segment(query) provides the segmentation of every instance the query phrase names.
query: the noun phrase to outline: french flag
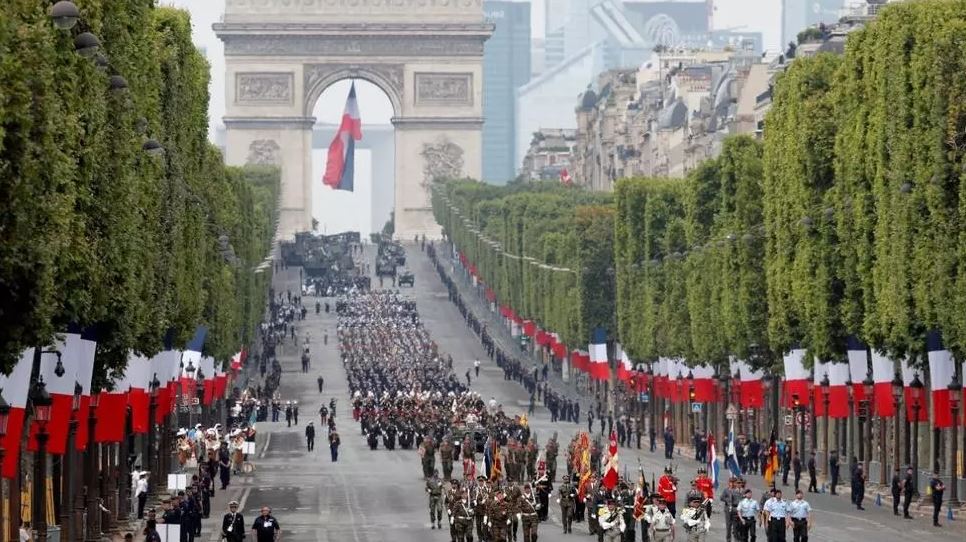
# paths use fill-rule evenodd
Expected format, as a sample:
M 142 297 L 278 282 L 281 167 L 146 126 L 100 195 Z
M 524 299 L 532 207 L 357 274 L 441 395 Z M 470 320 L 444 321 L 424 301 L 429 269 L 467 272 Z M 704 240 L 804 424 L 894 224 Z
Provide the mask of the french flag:
M 715 373 L 713 367 L 702 365 L 690 369 L 693 380 L 695 395 L 694 401 L 700 403 L 708 403 L 716 400 L 715 383 Z
M 850 370 L 853 393 L 853 400 L 857 408 L 866 398 L 863 383 L 863 382 L 869 374 L 868 359 L 868 350 L 865 344 L 860 341 L 856 336 L 849 336 L 847 340 L 847 356 Z
M 588 372 L 591 378 L 597 380 L 607 380 L 609 377 L 609 366 L 606 343 L 606 332 L 601 328 L 595 328 L 589 346 L 590 366 Z
M 340 126 L 329 146 L 326 167 L 323 179 L 324 184 L 334 189 L 340 190 L 353 191 L 354 185 L 354 141 L 362 139 L 362 125 L 355 90 L 354 81 L 350 88 Z
M 791 409 L 794 405 L 793 396 L 797 395 L 802 404 L 809 404 L 808 387 L 808 383 L 809 375 L 803 364 L 803 360 L 805 355 L 806 350 L 799 348 L 795 348 L 783 356 L 784 373 L 785 379 L 783 386 L 783 406 Z
M 633 376 L 633 365 L 623 348 L 619 348 L 620 356 L 620 362 L 617 369 L 617 375 L 620 380 L 626 382 L 630 380 Z
M 915 401 L 913 389 L 911 385 L 916 376 L 920 376 L 922 382 L 921 373 L 918 369 L 914 368 L 909 365 L 908 358 L 901 360 L 901 369 L 904 388 L 904 403 L 906 407 L 906 419 L 910 421 L 924 422 L 928 421 L 928 405 L 925 396 L 925 389 L 920 390 L 921 395 L 918 400 L 919 402 L 918 419 L 916 419 L 916 411 L 914 407 Z
M 847 383 L 849 379 L 850 367 L 845 363 L 825 363 L 817 359 L 814 362 L 814 384 L 815 416 L 825 416 L 836 419 L 847 418 L 849 414 L 848 399 L 849 395 Z M 827 374 L 829 381 L 829 400 L 828 413 L 825 409 L 824 396 L 820 384 Z
M 934 423 L 934 428 L 948 428 L 952 426 L 954 421 L 952 416 L 949 385 L 955 372 L 955 365 L 952 353 L 943 346 L 940 332 L 934 330 L 929 332 L 926 337 L 930 376 L 930 387 L 933 401 Z
M 57 455 L 63 454 L 66 450 L 69 423 L 73 413 L 73 397 L 79 369 L 85 366 L 93 366 L 96 348 L 96 342 L 87 338 L 80 333 L 67 333 L 51 350 L 59 352 L 59 356 L 53 353 L 43 353 L 40 362 L 40 374 L 53 401 L 49 420 L 45 426 L 48 435 L 47 452 Z M 37 451 L 36 434 L 39 428 L 38 422 L 34 422 L 31 426 L 30 438 L 28 442 L 28 450 Z
M 886 356 L 881 352 L 873 350 L 871 359 L 874 387 L 874 393 L 873 400 L 875 407 L 875 413 L 880 417 L 890 417 L 895 414 L 894 401 L 892 395 L 892 383 L 895 373 L 893 360 Z
M 10 407 L 8 418 L 7 432 L 2 439 L 4 454 L 2 466 L 2 478 L 12 479 L 20 474 L 20 459 L 21 441 L 25 424 L 26 409 L 35 349 L 29 348 L 23 351 L 17 363 L 13 368 L 9 375 L 0 375 L 0 389 L 4 390 L 3 396 Z
M 763 371 L 759 370 L 753 370 L 744 360 L 731 360 L 731 366 L 732 376 L 737 378 L 740 391 L 740 407 L 744 409 L 755 408 L 763 408 L 764 404 L 764 389 L 762 381 Z

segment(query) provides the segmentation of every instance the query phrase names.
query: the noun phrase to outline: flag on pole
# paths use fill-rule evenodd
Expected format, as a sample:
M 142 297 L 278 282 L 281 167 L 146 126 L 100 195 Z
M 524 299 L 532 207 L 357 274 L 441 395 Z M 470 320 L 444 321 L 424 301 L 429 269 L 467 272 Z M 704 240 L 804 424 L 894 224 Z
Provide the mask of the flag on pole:
M 775 483 L 775 477 L 778 471 L 779 467 L 777 448 L 775 440 L 772 439 L 767 452 L 764 479 L 769 487 L 774 487 Z
M 738 477 L 742 476 L 741 470 L 737 459 L 735 442 L 734 425 L 734 420 L 731 420 L 729 429 L 726 461 L 728 469 L 729 469 L 733 476 Z
M 362 129 L 361 122 L 354 84 L 354 81 L 350 88 L 340 126 L 329 146 L 328 150 L 326 167 L 323 179 L 324 184 L 334 189 L 352 191 L 354 187 L 354 141 L 362 139 Z
M 601 328 L 595 328 L 593 332 L 589 346 L 590 363 L 590 367 L 588 371 L 590 378 L 597 380 L 608 380 L 610 375 L 606 339 L 606 332 Z
M 717 460 L 715 440 L 714 435 L 708 435 L 708 463 L 707 467 L 708 471 L 708 475 L 714 488 L 717 489 L 718 485 L 719 465 Z
M 613 489 L 617 485 L 619 478 L 618 472 L 619 464 L 617 438 L 616 433 L 612 431 L 609 438 L 608 461 L 605 469 L 605 473 L 602 479 L 601 484 L 609 490 Z

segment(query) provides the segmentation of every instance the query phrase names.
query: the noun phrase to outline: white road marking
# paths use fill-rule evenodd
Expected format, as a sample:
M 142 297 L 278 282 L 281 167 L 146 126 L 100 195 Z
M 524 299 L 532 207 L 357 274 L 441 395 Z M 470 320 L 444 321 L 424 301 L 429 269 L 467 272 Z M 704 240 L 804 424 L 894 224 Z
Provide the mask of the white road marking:
M 272 434 L 270 431 L 266 436 L 266 441 L 264 446 L 259 456 L 260 459 L 265 457 L 271 441 Z

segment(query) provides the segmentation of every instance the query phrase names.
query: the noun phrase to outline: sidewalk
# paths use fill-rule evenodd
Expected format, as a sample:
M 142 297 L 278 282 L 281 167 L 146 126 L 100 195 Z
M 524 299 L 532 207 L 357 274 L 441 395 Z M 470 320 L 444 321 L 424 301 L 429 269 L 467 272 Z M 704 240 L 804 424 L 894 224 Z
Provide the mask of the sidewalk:
M 436 248 L 436 255 L 443 267 L 444 273 L 453 281 L 466 304 L 467 310 L 486 326 L 496 346 L 525 362 L 529 361 L 531 368 L 543 366 L 542 360 L 530 352 L 521 351 L 518 340 L 514 338 L 501 317 L 489 309 L 481 291 L 472 285 L 468 273 L 458 260 L 451 257 L 451 249 L 449 243 L 440 243 Z M 587 405 L 595 401 L 589 395 L 581 391 L 575 382 L 564 382 L 561 375 L 550 369 L 547 380 L 552 390 L 563 398 L 581 403 L 581 413 L 586 412 Z M 454 274 L 450 269 L 457 270 Z

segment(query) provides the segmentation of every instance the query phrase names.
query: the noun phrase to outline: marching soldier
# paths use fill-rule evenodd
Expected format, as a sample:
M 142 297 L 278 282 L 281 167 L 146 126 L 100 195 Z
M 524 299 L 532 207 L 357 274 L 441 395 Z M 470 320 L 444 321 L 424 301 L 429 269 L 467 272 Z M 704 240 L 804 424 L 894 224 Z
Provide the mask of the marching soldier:
M 470 498 L 469 487 L 461 490 L 458 481 L 454 481 L 453 491 L 449 509 L 450 521 L 452 526 L 451 535 L 455 542 L 473 542 L 473 511 Z
M 652 542 L 669 542 L 673 540 L 674 536 L 673 530 L 675 523 L 675 519 L 663 498 L 659 497 L 654 508 L 649 510 L 645 517 L 650 529 L 650 538 Z
M 712 511 L 712 505 L 714 497 L 714 489 L 713 484 L 707 473 L 707 468 L 702 468 L 698 470 L 698 475 L 695 481 L 695 487 L 702 493 L 702 500 L 705 504 L 707 514 L 709 518 Z
M 706 509 L 700 498 L 690 498 L 688 507 L 683 510 L 681 518 L 686 532 L 688 542 L 704 542 L 708 531 L 710 527 L 710 520 L 707 515 Z
M 523 492 L 517 500 L 517 514 L 522 524 L 523 542 L 536 542 L 539 521 L 538 518 L 538 511 L 541 507 L 536 498 L 529 483 L 524 485 Z
M 443 482 L 438 477 L 438 471 L 432 471 L 432 478 L 426 482 L 426 492 L 429 496 L 429 508 L 431 523 L 431 529 L 440 528 L 441 530 L 442 510 Z
M 535 439 L 531 437 L 526 446 L 524 455 L 527 477 L 528 482 L 536 480 L 537 474 L 536 465 L 538 450 Z
M 787 516 L 787 502 L 782 499 L 782 493 L 780 489 L 775 488 L 773 491 L 773 496 L 766 501 L 762 512 L 766 525 L 766 532 L 769 542 L 786 542 Z
M 664 475 L 659 480 L 657 490 L 660 494 L 672 516 L 676 516 L 676 502 L 677 478 L 673 476 L 671 466 L 666 466 Z
M 505 501 L 510 508 L 509 515 L 509 525 L 507 535 L 507 539 L 512 542 L 516 542 L 521 518 L 519 511 L 519 500 L 521 496 L 521 491 L 519 487 L 512 485 L 505 491 Z
M 488 527 L 490 536 L 487 540 L 490 542 L 507 542 L 507 531 L 511 521 L 511 505 L 507 501 L 503 492 L 499 491 L 495 491 L 486 512 L 485 520 Z
M 601 509 L 598 517 L 600 533 L 597 540 L 605 540 L 608 542 L 620 542 L 623 538 L 626 527 L 623 511 L 614 499 L 608 499 L 605 507 Z
M 487 524 L 487 509 L 489 497 L 489 490 L 486 477 L 482 476 L 477 476 L 477 484 L 474 490 L 473 501 L 473 508 L 476 527 L 477 537 L 481 542 L 485 540 L 488 535 L 489 531 Z
M 787 508 L 788 514 L 791 519 L 793 530 L 793 538 L 794 542 L 808 542 L 808 534 L 811 525 L 810 518 L 811 506 L 805 499 L 801 490 L 796 490 L 795 496 L 795 500 L 789 502 Z
M 738 504 L 736 512 L 736 537 L 739 542 L 756 542 L 756 525 L 760 512 L 760 507 L 758 502 L 752 498 L 753 493 L 751 489 L 745 489 L 742 500 Z
M 222 527 L 222 538 L 229 542 L 243 542 L 245 535 L 245 525 L 243 516 L 238 511 L 239 504 L 236 500 L 229 503 L 229 512 L 224 515 Z
M 544 449 L 546 464 L 548 478 L 550 482 L 556 482 L 556 472 L 558 449 L 557 436 L 555 432 L 553 436 L 547 443 Z
M 572 532 L 573 515 L 576 496 L 576 487 L 570 483 L 570 479 L 566 477 L 558 490 L 558 501 L 561 511 L 561 519 L 563 526 L 563 533 L 567 534 Z
M 435 447 L 432 438 L 428 435 L 424 437 L 420 447 L 420 452 L 422 463 L 424 478 L 430 479 L 435 471 Z
M 536 480 L 536 490 L 535 490 L 537 501 L 539 505 L 538 510 L 538 518 L 540 522 L 548 520 L 549 506 L 549 497 L 553 488 L 552 484 L 545 473 Z
M 741 499 L 741 494 L 737 488 L 737 478 L 733 476 L 729 478 L 728 486 L 722 490 L 718 498 L 722 502 L 725 519 L 726 537 L 726 542 L 731 542 L 733 533 L 735 531 L 736 521 L 737 507 Z
M 450 482 L 453 468 L 453 462 L 454 448 L 449 439 L 444 439 L 440 445 L 439 449 L 441 464 L 442 462 L 444 480 L 449 481 Z
M 618 511 L 622 513 L 625 527 L 623 533 L 624 535 L 622 539 L 625 542 L 634 542 L 637 521 L 634 516 L 635 508 L 635 494 L 631 491 L 626 482 L 622 481 L 619 486 L 620 487 L 618 507 Z

